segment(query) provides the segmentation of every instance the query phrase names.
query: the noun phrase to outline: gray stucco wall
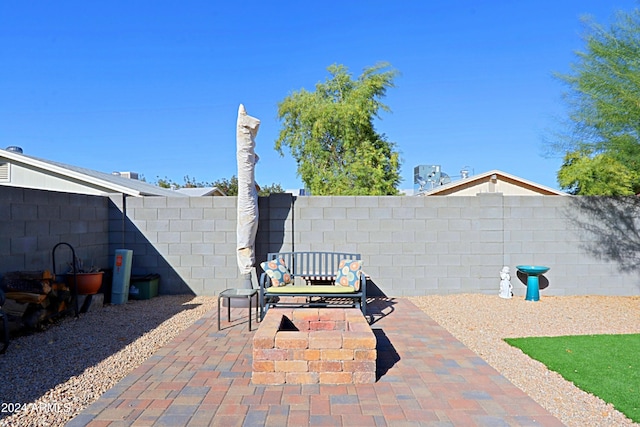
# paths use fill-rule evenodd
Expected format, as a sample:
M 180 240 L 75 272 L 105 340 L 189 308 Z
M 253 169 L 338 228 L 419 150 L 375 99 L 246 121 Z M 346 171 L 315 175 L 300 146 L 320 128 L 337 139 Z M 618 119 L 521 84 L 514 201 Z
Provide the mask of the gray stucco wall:
M 543 295 L 638 295 L 640 291 L 639 271 L 640 237 L 636 224 L 640 214 L 638 198 L 587 198 L 544 196 L 505 196 L 492 194 L 464 197 L 293 197 L 287 193 L 260 199 L 260 220 L 256 246 L 258 264 L 268 251 L 309 250 L 357 252 L 362 254 L 365 270 L 371 278 L 371 290 L 379 290 L 389 296 L 460 293 L 498 293 L 502 265 L 510 266 L 515 295 L 524 296 L 526 289 L 515 268 L 517 264 L 541 264 L 552 268 L 541 281 Z M 177 198 L 153 197 L 135 198 L 88 196 L 0 187 L 0 275 L 7 271 L 51 268 L 51 250 L 60 240 L 72 243 L 81 258 L 104 268 L 110 268 L 115 249 L 125 248 L 134 250 L 133 274 L 160 273 L 160 293 L 189 293 L 212 295 L 239 284 L 236 256 L 236 197 L 209 197 Z

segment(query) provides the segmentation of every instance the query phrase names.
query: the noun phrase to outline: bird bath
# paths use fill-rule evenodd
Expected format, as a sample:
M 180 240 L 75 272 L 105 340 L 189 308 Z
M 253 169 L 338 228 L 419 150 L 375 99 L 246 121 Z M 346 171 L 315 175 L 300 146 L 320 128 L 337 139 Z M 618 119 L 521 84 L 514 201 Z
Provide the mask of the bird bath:
M 527 275 L 527 290 L 525 300 L 532 301 L 539 301 L 539 276 L 544 274 L 551 268 L 544 266 L 520 265 L 516 266 L 517 270 Z

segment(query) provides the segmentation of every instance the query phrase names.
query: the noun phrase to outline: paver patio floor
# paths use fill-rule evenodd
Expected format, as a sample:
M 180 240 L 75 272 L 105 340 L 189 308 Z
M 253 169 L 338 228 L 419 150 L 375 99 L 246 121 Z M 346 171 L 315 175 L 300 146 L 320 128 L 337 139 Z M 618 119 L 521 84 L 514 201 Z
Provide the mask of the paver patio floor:
M 501 375 L 408 300 L 385 298 L 373 301 L 368 308 L 375 318 L 372 326 L 378 342 L 377 381 L 373 384 L 341 385 L 292 385 L 266 386 L 251 384 L 253 332 L 247 330 L 247 309 L 232 309 L 232 324 L 224 323 L 218 332 L 215 311 L 210 312 L 178 336 L 67 424 L 72 427 L 81 426 L 344 426 L 563 426 L 561 422 Z

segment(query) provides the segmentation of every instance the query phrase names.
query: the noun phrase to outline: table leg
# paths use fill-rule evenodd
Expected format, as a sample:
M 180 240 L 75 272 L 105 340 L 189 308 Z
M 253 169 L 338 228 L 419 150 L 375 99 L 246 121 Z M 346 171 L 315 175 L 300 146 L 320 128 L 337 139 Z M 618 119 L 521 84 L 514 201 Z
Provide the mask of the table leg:
M 231 321 L 230 317 L 231 307 L 231 298 L 228 298 L 227 301 L 228 320 L 229 323 Z
M 248 319 L 249 317 L 248 323 L 249 327 L 249 331 L 251 331 L 251 321 L 252 313 L 251 315 L 252 309 L 252 296 L 249 296 L 249 304 Z
M 219 295 L 218 299 L 217 316 L 217 321 L 218 331 L 220 331 L 220 308 L 221 298 Z
M 257 301 L 255 312 L 256 310 L 256 321 L 259 322 L 260 322 L 259 313 L 259 304 L 257 300 L 256 303 Z

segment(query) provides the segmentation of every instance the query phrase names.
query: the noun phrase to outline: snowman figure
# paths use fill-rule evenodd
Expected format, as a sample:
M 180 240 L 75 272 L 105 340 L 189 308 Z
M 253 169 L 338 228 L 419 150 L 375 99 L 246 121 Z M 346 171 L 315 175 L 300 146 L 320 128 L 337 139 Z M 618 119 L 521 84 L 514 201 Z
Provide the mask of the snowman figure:
M 512 290 L 512 286 L 510 282 L 510 270 L 508 266 L 504 266 L 500 272 L 500 276 L 501 280 L 500 285 L 500 292 L 499 296 L 502 298 L 509 299 L 513 296 Z

